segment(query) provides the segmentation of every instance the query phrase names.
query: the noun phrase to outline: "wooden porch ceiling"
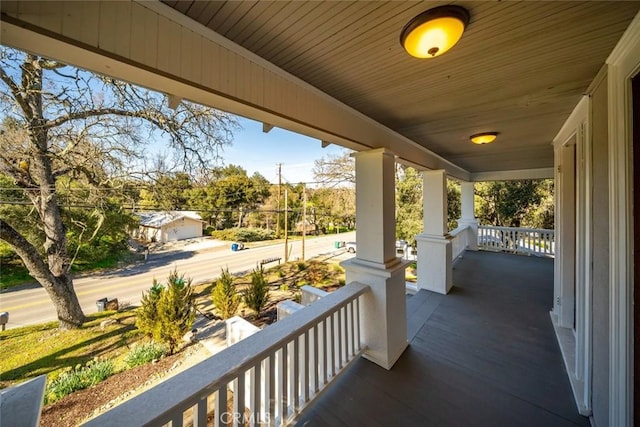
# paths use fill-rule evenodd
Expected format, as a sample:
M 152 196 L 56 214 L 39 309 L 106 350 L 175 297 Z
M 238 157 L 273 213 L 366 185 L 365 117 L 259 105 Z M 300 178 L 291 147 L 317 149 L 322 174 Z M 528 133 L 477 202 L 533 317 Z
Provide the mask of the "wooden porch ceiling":
M 187 1 L 163 0 L 166 4 L 354 108 L 471 172 L 553 167 L 552 140 L 604 63 L 607 57 L 640 7 L 640 2 L 616 1 L 556 2 L 383 2 Z M 446 3 L 460 4 L 471 12 L 471 22 L 459 44 L 447 54 L 432 60 L 419 60 L 408 56 L 399 44 L 399 33 L 405 23 L 422 11 Z M 467 137 L 482 131 L 500 131 L 497 142 L 488 146 L 474 146 Z

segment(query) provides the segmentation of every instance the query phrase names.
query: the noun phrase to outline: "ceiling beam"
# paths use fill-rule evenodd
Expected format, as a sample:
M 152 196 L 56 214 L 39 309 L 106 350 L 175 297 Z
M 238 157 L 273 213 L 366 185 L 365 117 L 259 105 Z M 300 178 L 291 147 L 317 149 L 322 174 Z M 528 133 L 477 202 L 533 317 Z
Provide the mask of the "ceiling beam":
M 471 181 L 475 182 L 496 181 L 516 180 L 539 179 L 554 179 L 554 170 L 552 166 L 551 168 L 524 169 L 520 170 L 494 171 L 471 173 Z

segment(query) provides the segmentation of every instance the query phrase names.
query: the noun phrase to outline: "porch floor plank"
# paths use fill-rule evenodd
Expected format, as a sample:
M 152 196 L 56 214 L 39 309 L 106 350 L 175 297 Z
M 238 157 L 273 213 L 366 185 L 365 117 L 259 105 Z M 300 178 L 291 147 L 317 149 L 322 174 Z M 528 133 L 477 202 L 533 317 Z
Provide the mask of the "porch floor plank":
M 447 296 L 421 291 L 407 300 L 407 317 L 410 346 L 392 369 L 388 371 L 364 359 L 354 362 L 311 407 L 300 415 L 296 425 L 313 426 L 376 426 L 401 425 L 498 427 L 503 426 L 589 426 L 588 419 L 578 414 L 549 316 L 553 293 L 553 260 L 485 252 L 466 252 L 454 269 L 454 288 Z
M 442 301 L 444 299 L 444 295 L 431 292 L 418 292 L 416 295 L 412 296 L 407 299 L 407 336 L 410 341 L 416 336 L 419 331 L 425 324 L 425 319 L 428 319 Z

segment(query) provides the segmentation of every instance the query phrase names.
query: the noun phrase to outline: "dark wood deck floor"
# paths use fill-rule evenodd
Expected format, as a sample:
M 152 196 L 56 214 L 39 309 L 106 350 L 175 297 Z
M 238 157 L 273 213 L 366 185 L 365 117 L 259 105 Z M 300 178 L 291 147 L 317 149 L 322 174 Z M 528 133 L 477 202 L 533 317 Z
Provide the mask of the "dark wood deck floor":
M 387 371 L 364 359 L 354 362 L 315 403 L 300 416 L 297 425 L 314 426 L 482 426 L 589 426 L 588 419 L 578 414 L 549 315 L 553 292 L 553 260 L 483 252 L 467 252 L 454 268 L 454 287 L 450 295 L 444 296 L 423 291 L 409 298 L 407 303 L 410 346 L 391 370 Z

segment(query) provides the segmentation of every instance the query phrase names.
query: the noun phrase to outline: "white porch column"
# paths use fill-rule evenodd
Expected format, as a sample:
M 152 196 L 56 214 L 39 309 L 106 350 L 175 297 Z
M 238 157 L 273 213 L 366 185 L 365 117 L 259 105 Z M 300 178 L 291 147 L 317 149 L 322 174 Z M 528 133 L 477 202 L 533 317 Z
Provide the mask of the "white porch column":
M 395 156 L 386 149 L 378 149 L 354 154 L 356 161 L 356 234 L 357 248 L 356 257 L 341 264 L 346 270 L 346 283 L 356 281 L 370 286 L 371 292 L 364 294 L 360 309 L 360 316 L 362 340 L 367 347 L 364 357 L 389 370 L 400 356 L 407 346 L 406 304 L 405 287 L 405 269 L 409 262 L 396 257 L 395 248 Z
M 447 205 L 446 172 L 443 170 L 423 171 L 424 232 L 416 236 L 418 252 L 417 273 L 417 283 L 419 289 L 424 289 L 444 294 L 448 293 L 452 286 L 452 250 L 447 228 Z
M 461 216 L 458 220 L 458 226 L 469 226 L 469 230 L 470 236 L 467 250 L 477 251 L 478 247 L 477 243 L 478 239 L 478 223 L 475 216 L 474 205 L 474 182 L 463 182 L 461 184 Z

